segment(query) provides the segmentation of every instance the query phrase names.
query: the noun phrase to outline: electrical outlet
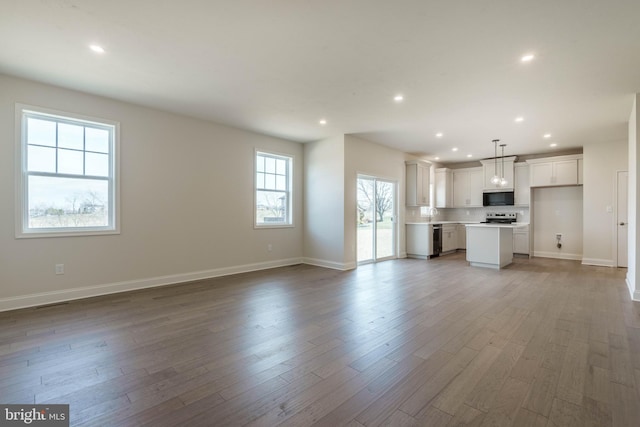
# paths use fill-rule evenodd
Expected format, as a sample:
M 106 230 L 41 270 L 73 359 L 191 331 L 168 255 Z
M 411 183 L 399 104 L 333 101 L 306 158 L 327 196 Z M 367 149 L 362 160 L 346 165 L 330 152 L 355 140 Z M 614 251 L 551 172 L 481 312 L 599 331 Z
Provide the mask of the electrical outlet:
M 64 273 L 64 264 L 56 264 L 55 267 L 55 274 L 58 275 L 63 275 Z
M 267 247 L 268 251 L 272 251 L 272 244 L 269 243 Z
M 560 233 L 556 233 L 556 238 L 557 240 L 561 240 L 562 238 L 562 234 Z

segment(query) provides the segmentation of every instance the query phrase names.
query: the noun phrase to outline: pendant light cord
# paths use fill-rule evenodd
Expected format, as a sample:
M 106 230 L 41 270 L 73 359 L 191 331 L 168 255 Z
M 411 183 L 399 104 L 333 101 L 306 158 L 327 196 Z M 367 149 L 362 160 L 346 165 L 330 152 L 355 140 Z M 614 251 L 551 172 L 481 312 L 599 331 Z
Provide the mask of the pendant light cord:
M 499 141 L 500 140 L 497 139 L 493 140 L 494 144 L 494 176 L 497 176 L 497 144 Z
M 503 186 L 506 182 L 504 171 L 504 146 L 505 148 L 506 144 L 501 144 L 502 152 L 501 158 L 502 164 L 502 180 Z

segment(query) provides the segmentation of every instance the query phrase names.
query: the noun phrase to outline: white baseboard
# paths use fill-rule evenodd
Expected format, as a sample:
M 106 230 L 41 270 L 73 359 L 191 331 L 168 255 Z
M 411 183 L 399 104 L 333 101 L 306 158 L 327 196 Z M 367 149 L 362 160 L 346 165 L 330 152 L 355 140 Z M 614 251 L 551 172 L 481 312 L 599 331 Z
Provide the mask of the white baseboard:
M 398 257 L 399 258 L 404 259 L 402 258 L 407 258 L 407 253 L 405 252 L 401 252 Z
M 311 265 L 333 269 L 338 270 L 344 271 L 349 270 L 356 268 L 356 263 L 354 262 L 345 263 L 341 263 L 333 261 L 311 258 L 303 258 L 302 261 L 305 264 Z
M 625 280 L 625 282 L 629 291 L 631 299 L 634 301 L 640 301 L 640 290 L 635 290 L 629 280 L 628 273 L 627 276 Z
M 559 253 L 555 252 L 539 251 L 534 251 L 533 254 L 534 257 L 539 257 L 550 258 L 570 260 L 582 260 L 582 254 Z
M 195 272 L 128 281 L 48 292 L 5 298 L 0 299 L 0 312 L 17 309 L 50 304 L 103 295 L 168 285 L 241 273 L 299 264 L 304 263 L 302 258 L 285 259 L 213 269 Z
M 582 258 L 582 264 L 585 265 L 601 266 L 612 267 L 616 267 L 616 263 L 612 260 L 608 259 L 598 259 L 586 258 Z

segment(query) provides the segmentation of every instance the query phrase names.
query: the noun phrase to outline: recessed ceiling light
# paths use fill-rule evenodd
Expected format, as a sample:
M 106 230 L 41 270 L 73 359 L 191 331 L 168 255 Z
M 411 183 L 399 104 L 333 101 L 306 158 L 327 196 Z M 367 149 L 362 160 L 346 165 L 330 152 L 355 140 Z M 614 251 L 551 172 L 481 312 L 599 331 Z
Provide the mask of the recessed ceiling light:
M 471 154 L 467 154 L 467 156 L 465 157 L 470 158 L 474 156 Z
M 545 135 L 544 133 L 543 138 L 547 139 L 551 137 L 552 135 L 548 133 L 546 134 Z
M 439 138 L 443 137 L 443 133 L 441 132 L 437 133 L 434 135 Z
M 396 95 L 394 98 L 393 98 L 395 102 L 402 102 L 404 100 L 404 96 L 401 94 Z
M 552 143 L 548 146 L 553 147 L 557 147 L 557 143 Z
M 525 119 L 521 116 L 515 118 L 515 122 L 523 122 L 524 120 Z
M 533 54 L 527 54 L 521 57 L 521 62 L 528 62 L 532 61 L 535 57 L 535 55 Z
M 454 152 L 458 151 L 458 149 L 459 148 L 455 147 L 453 148 L 452 149 L 453 153 Z
M 440 160 L 440 157 L 435 157 L 434 160 Z
M 319 124 L 321 125 L 325 125 L 327 124 L 327 120 L 325 119 L 321 119 L 320 121 L 319 119 Z
M 103 54 L 101 53 L 105 53 L 105 49 L 102 46 L 93 44 L 94 45 L 90 45 L 89 47 L 93 52 Z

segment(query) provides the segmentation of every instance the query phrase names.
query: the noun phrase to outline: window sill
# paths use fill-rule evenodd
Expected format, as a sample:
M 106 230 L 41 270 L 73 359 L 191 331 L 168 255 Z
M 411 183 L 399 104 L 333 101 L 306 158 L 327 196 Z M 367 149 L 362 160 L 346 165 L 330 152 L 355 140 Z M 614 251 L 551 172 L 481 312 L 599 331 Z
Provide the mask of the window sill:
M 254 224 L 254 229 L 269 229 L 288 228 L 294 228 L 294 224 L 286 224 L 280 225 L 274 224 L 262 225 Z
M 120 230 L 95 230 L 73 231 L 36 231 L 20 232 L 16 233 L 16 239 L 44 238 L 67 237 L 85 237 L 90 236 L 111 235 L 115 235 L 120 234 Z

